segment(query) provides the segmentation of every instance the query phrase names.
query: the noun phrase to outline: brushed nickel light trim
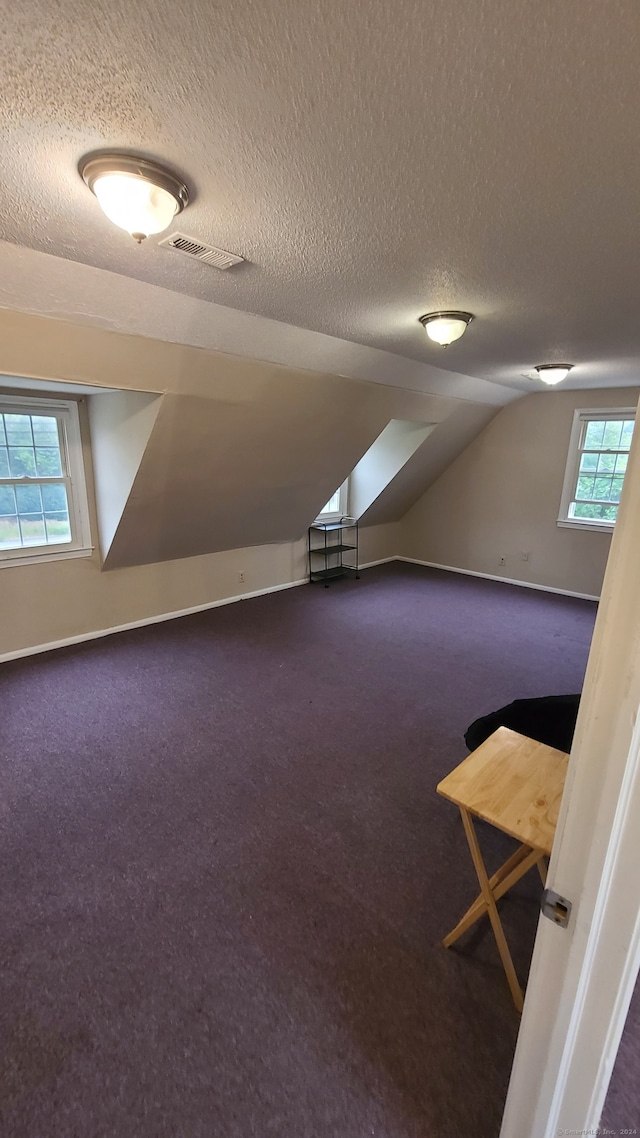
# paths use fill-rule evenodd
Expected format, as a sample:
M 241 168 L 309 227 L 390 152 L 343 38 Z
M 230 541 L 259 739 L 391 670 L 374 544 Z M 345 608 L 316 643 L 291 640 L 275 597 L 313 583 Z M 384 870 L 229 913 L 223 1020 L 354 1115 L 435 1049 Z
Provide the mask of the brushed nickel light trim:
M 470 322 L 474 319 L 473 315 L 466 312 L 454 310 L 443 310 L 426 314 L 418 318 L 431 340 L 445 348 L 463 335 Z M 454 334 L 447 338 L 454 329 L 450 327 L 448 333 L 445 329 L 445 322 L 459 325 Z
M 536 365 L 534 369 L 540 379 L 547 384 L 551 386 L 561 382 L 565 379 L 574 366 L 573 364 L 559 363 L 551 363 L 553 364 Z M 555 374 L 560 372 L 564 374 Z
M 147 159 L 119 152 L 111 152 L 85 157 L 79 165 L 79 172 L 87 185 L 97 197 L 103 209 L 114 223 L 131 234 L 138 243 L 151 233 L 162 232 L 171 222 L 189 203 L 189 190 L 183 180 L 166 167 Z M 160 222 L 152 222 L 146 233 L 136 227 L 130 228 L 121 220 L 117 220 L 106 210 L 97 188 L 98 180 L 120 175 L 146 183 L 151 189 L 157 189 L 170 196 L 176 206 L 168 220 Z M 153 202 L 148 213 L 151 220 L 154 206 Z M 165 196 L 164 201 L 166 208 L 167 200 Z

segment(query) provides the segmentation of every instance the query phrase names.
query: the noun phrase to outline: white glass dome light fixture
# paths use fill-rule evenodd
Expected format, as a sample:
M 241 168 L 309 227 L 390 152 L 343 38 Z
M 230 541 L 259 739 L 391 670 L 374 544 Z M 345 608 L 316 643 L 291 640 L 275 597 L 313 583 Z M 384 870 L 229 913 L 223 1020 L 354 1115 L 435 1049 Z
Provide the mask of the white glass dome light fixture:
M 95 195 L 104 213 L 114 224 L 127 232 L 140 244 L 144 238 L 167 229 L 174 217 L 186 207 L 189 201 L 189 191 L 184 182 L 169 170 L 148 160 L 125 154 L 113 153 L 86 158 L 80 163 L 80 172 L 85 182 Z
M 469 324 L 475 318 L 471 314 L 459 311 L 440 311 L 420 316 L 419 321 L 423 326 L 431 340 L 446 348 L 450 344 L 461 337 Z
M 570 364 L 546 364 L 544 365 L 536 365 L 534 369 L 540 379 L 548 385 L 555 385 L 564 380 L 574 365 Z

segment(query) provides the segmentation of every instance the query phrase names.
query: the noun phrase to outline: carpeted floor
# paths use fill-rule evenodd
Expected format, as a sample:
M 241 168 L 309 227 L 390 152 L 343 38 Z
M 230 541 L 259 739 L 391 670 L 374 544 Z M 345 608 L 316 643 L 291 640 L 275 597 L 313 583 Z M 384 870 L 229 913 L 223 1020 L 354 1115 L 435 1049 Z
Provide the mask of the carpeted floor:
M 1 666 L 2 966 L 0 1007 L 2 1133 L 17 1138 L 361 1138 L 496 1138 L 518 1025 L 493 940 L 481 927 L 448 952 L 438 942 L 477 892 L 457 810 L 434 793 L 436 782 L 466 755 L 462 735 L 471 720 L 515 698 L 581 690 L 595 612 L 593 603 L 395 563 L 365 572 L 359 582 L 299 588 Z M 536 922 L 539 880 L 532 872 L 503 903 L 503 917 L 522 979 L 526 976 Z M 512 848 L 508 839 L 484 826 L 480 838 L 492 864 Z

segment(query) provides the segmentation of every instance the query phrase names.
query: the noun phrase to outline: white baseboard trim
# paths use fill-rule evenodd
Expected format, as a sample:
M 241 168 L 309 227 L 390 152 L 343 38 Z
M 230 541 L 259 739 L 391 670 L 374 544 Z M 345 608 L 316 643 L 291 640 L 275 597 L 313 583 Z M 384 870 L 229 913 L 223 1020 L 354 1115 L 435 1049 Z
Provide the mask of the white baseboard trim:
M 178 618 L 233 603 L 307 584 L 308 577 L 212 601 L 200 605 L 147 617 L 120 625 L 76 635 L 55 641 L 19 649 L 11 652 L 0 654 L 0 663 L 38 654 L 100 638 L 121 632 Z M 422 566 L 460 574 L 473 576 L 528 588 L 599 602 L 600 597 L 587 594 L 536 584 L 399 555 L 388 556 L 359 565 L 360 570 L 395 561 L 401 561 Z
M 460 574 L 468 575 L 536 590 L 554 593 L 567 596 L 594 601 L 600 601 L 599 596 L 548 586 L 471 570 L 447 565 L 440 564 L 399 555 L 396 559 L 402 561 L 423 566 Z
M 399 559 L 398 554 L 363 563 L 359 564 L 359 571 L 365 569 L 398 560 Z
M 224 598 L 176 611 L 159 614 L 108 628 L 89 632 L 38 645 L 32 646 L 6 653 L 0 655 L 0 663 L 41 653 L 126 631 L 190 615 L 210 609 L 307 584 L 308 578 L 304 578 L 245 593 Z

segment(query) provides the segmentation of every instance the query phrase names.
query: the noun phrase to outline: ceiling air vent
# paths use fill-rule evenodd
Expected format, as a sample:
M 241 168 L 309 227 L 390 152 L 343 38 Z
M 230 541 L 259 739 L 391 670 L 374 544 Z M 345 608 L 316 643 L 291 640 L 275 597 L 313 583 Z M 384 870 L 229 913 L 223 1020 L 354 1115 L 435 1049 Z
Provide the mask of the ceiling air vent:
M 244 258 L 205 243 L 181 233 L 174 233 L 163 239 L 158 244 L 222 270 L 225 270 L 235 265 L 243 262 Z

